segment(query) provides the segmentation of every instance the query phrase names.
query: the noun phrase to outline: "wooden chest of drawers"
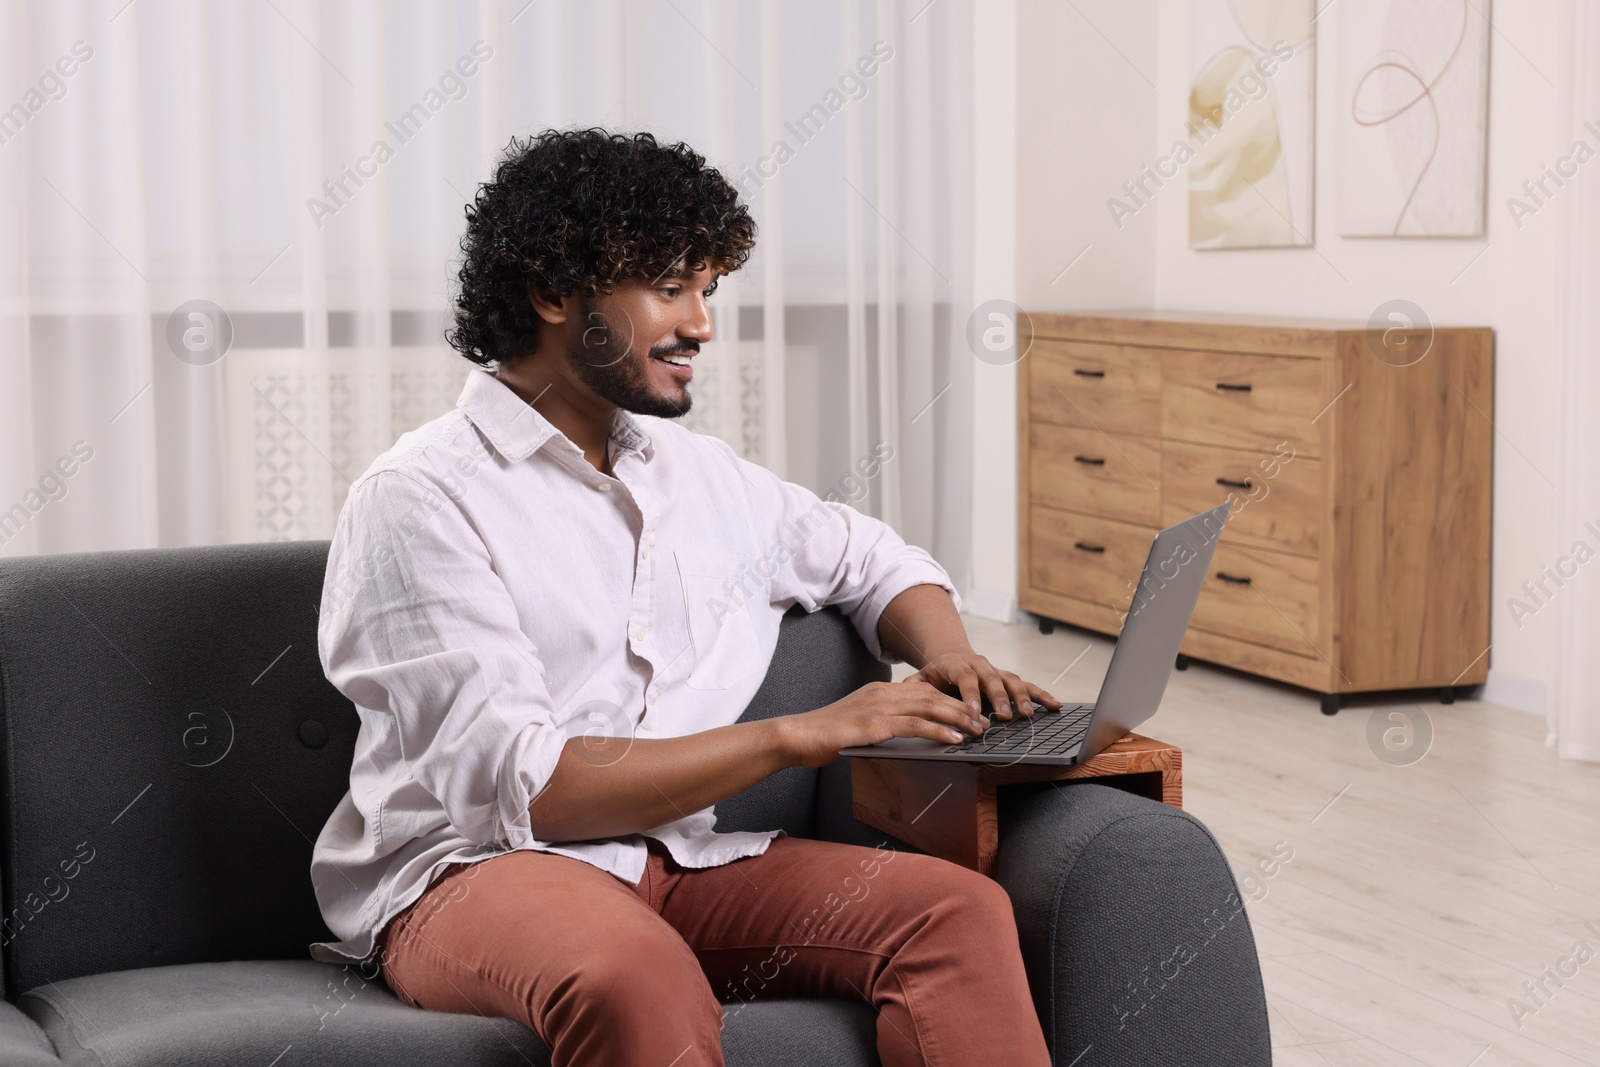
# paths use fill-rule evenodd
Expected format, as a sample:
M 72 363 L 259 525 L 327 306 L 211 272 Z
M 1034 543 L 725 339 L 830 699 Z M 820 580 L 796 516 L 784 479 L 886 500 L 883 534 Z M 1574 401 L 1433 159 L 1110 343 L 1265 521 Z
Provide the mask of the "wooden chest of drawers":
M 1185 655 L 1319 691 L 1332 712 L 1341 693 L 1428 687 L 1443 691 L 1484 682 L 1488 668 L 1493 332 L 1482 328 L 1372 331 L 1363 323 L 1317 322 L 1162 312 L 1031 315 L 1031 344 L 1019 367 L 1020 607 L 1045 619 L 1117 634 L 1155 532 L 1225 500 L 1234 505 L 1183 645 Z

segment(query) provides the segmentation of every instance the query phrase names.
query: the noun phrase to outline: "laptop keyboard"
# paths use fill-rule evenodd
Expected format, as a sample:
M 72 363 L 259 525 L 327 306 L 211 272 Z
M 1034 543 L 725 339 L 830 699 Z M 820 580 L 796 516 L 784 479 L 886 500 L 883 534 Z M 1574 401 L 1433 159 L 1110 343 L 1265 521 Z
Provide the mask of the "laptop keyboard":
M 1016 755 L 1063 755 L 1069 753 L 1084 740 L 1093 712 L 1093 705 L 1063 705 L 1059 711 L 1051 712 L 1035 702 L 1033 717 L 1016 716 L 1009 722 L 995 722 L 983 735 L 949 747 L 944 751 L 951 752 L 993 754 L 1001 756 Z

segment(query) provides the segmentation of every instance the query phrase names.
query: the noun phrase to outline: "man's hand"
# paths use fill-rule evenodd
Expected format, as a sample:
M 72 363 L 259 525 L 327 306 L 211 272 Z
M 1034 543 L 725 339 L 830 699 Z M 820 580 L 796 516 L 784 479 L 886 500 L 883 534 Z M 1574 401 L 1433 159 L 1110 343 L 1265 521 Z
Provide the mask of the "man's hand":
M 1013 706 L 1025 716 L 1032 716 L 1032 700 L 1053 711 L 1062 706 L 1052 695 L 1012 673 L 1001 671 L 972 649 L 959 615 L 946 591 L 935 585 L 918 585 L 904 590 L 887 605 L 879 621 L 878 634 L 882 648 L 921 669 L 906 682 L 943 693 L 958 693 L 975 718 L 981 715 L 981 699 L 986 696 L 998 719 L 1006 722 L 1014 718 Z
M 926 663 L 918 673 L 909 677 L 906 682 L 931 687 L 943 693 L 956 692 L 976 716 L 981 710 L 981 697 L 987 697 L 998 719 L 1009 722 L 1013 717 L 1013 707 L 1025 716 L 1032 716 L 1032 702 L 1036 702 L 1053 711 L 1061 708 L 1061 702 L 1041 688 L 1025 681 L 1015 674 L 995 668 L 987 658 L 974 652 L 953 652 L 940 655 Z
M 866 685 L 837 702 L 814 711 L 774 719 L 784 732 L 784 746 L 789 757 L 808 767 L 821 767 L 838 759 L 840 749 L 852 746 L 877 744 L 897 737 L 919 737 L 952 744 L 983 733 L 985 723 L 978 714 L 960 701 L 924 684 L 875 682 Z

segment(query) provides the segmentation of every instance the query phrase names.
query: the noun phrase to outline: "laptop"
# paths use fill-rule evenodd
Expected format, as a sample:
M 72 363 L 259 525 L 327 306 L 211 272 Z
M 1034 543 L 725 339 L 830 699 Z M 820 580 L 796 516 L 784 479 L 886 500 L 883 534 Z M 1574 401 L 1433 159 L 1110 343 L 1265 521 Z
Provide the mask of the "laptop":
M 1054 713 L 1035 703 L 1033 717 L 1015 716 L 1010 722 L 995 722 L 981 735 L 953 745 L 927 738 L 895 738 L 881 744 L 843 748 L 840 755 L 879 758 L 926 759 L 1007 765 L 1018 764 L 1072 765 L 1088 760 L 1153 715 L 1160 703 L 1231 505 L 1225 503 L 1159 532 L 1153 540 L 1097 700 L 1091 704 L 1065 704 Z

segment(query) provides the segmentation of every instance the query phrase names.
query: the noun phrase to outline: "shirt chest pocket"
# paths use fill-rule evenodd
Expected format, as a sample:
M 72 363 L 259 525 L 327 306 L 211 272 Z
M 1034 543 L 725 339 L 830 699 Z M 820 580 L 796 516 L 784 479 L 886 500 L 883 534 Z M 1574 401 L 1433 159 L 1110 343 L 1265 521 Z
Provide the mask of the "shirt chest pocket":
M 746 678 L 760 666 L 759 644 L 750 607 L 765 604 L 766 586 L 756 569 L 734 553 L 711 550 L 683 550 L 674 552 L 680 577 L 695 661 L 686 683 L 691 689 L 708 690 L 726 689 Z

